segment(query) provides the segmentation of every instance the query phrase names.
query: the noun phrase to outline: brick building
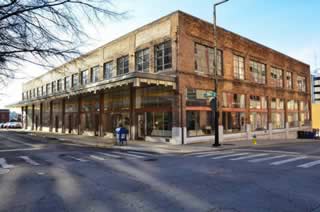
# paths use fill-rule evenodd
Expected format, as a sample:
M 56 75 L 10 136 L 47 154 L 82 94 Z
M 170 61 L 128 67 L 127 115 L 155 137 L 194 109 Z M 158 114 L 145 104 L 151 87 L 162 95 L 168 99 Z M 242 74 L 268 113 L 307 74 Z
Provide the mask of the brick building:
M 10 122 L 9 121 L 10 110 L 6 109 L 0 109 L 0 123 Z
M 174 144 L 180 144 L 213 139 L 212 115 L 208 99 L 203 96 L 207 92 L 213 90 L 213 32 L 211 24 L 183 12 L 178 11 L 142 27 L 67 63 L 23 85 L 22 101 L 15 105 L 22 107 L 24 127 L 31 130 L 36 130 L 113 137 L 114 130 L 120 123 L 129 128 L 130 139 L 142 139 L 148 141 L 165 141 Z M 309 128 L 311 100 L 310 83 L 310 69 L 308 65 L 276 51 L 222 28 L 218 28 L 218 66 L 219 133 L 221 139 L 248 139 L 254 133 L 262 137 L 286 136 L 302 128 Z

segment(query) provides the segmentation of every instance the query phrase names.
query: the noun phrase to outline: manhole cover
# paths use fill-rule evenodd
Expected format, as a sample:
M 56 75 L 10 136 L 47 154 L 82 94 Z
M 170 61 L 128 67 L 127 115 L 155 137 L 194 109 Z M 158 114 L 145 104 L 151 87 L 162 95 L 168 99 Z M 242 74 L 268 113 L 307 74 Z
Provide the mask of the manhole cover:
M 9 169 L 5 169 L 1 168 L 0 171 L 0 175 L 8 173 L 10 170 Z

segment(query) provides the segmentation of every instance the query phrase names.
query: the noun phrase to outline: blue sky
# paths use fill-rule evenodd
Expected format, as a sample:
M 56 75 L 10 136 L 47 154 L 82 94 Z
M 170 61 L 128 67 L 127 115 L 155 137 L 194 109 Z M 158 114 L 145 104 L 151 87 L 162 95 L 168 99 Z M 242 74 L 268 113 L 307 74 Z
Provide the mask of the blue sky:
M 218 25 L 260 43 L 307 63 L 314 69 L 316 64 L 320 68 L 320 0 L 232 0 L 218 7 Z M 83 47 L 84 51 L 89 51 L 120 36 L 137 28 L 172 12 L 176 10 L 181 10 L 188 13 L 210 22 L 212 21 L 212 5 L 214 1 L 196 0 L 114 0 L 113 3 L 115 8 L 122 11 L 128 11 L 128 18 L 120 20 L 106 20 L 103 25 L 92 26 L 86 24 L 86 28 L 89 34 L 95 39 L 90 41 L 88 46 Z M 0 108 L 10 103 L 19 101 L 21 97 L 21 83 L 30 79 L 47 71 L 36 67 L 30 67 L 32 70 L 25 79 L 13 81 L 3 92 L 10 92 L 10 95 L 0 98 Z

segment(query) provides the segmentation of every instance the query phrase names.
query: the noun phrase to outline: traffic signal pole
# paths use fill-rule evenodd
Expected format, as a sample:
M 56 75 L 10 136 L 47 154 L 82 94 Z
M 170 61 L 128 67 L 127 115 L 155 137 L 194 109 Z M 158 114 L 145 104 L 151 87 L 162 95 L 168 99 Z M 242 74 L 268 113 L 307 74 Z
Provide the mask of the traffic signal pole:
M 224 0 L 214 4 L 213 9 L 213 23 L 214 43 L 214 92 L 216 93 L 216 97 L 210 101 L 213 101 L 211 105 L 212 109 L 212 113 L 214 114 L 214 123 L 215 139 L 214 143 L 211 145 L 214 147 L 218 147 L 222 145 L 219 142 L 219 123 L 218 98 L 218 76 L 217 57 L 217 39 L 216 20 L 216 8 L 217 6 L 226 2 L 230 0 Z

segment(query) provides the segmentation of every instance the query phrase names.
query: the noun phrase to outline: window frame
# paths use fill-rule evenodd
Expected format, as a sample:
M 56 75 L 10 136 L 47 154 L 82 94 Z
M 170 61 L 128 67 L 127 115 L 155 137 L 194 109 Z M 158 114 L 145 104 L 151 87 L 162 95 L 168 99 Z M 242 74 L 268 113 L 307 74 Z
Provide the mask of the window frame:
M 172 44 L 171 40 L 167 40 L 154 46 L 154 57 L 155 67 L 154 72 L 159 72 L 166 71 L 172 69 Z M 165 62 L 166 58 L 168 59 L 168 63 Z M 158 62 L 161 61 L 161 64 Z

